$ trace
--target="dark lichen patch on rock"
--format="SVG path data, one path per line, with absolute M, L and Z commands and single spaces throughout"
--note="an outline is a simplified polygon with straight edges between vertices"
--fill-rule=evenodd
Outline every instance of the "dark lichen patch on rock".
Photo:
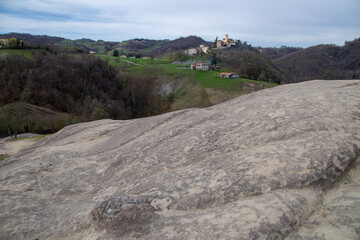
M 91 219 L 96 226 L 100 229 L 103 229 L 109 232 L 117 234 L 121 234 L 134 232 L 145 232 L 148 228 L 149 224 L 156 220 L 156 216 L 154 213 L 155 209 L 151 205 L 151 201 L 148 199 L 142 199 L 134 197 L 128 196 L 116 196 L 99 202 L 94 208 L 91 212 Z

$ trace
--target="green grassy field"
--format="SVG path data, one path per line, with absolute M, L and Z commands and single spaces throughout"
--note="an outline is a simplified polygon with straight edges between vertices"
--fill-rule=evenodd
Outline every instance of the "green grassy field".
M 150 60 L 152 59 L 133 58 L 126 58 L 116 57 L 109 55 L 96 55 L 99 57 L 104 60 L 109 60 L 110 65 L 127 66 L 132 66 L 133 64 L 128 63 L 125 61 L 133 62 L 131 63 L 142 65 L 148 65 L 152 64 L 154 65 L 165 64 L 169 62 L 167 61 L 156 59 Z
M 120 58 L 106 55 L 95 55 L 101 58 L 103 60 L 108 61 L 111 66 L 126 66 L 131 65 L 131 64 L 120 60 Z
M 192 70 L 179 68 L 182 65 L 178 65 L 169 63 L 163 63 L 161 64 L 157 64 L 137 65 L 128 66 L 124 68 L 124 72 L 125 71 L 131 74 L 143 74 L 152 76 L 156 77 L 157 76 L 166 76 L 171 78 L 172 77 L 180 75 L 185 76 L 187 76 L 191 74 L 194 74 Z
M 247 79 L 243 78 L 235 79 L 229 79 L 217 77 L 220 71 L 211 70 L 207 71 L 198 71 L 185 68 L 189 65 L 182 65 L 174 64 L 170 63 L 168 59 L 164 58 L 160 59 L 154 59 L 151 64 L 151 59 L 118 58 L 112 56 L 100 55 L 100 58 L 109 60 L 110 65 L 118 66 L 122 66 L 124 71 L 131 74 L 143 74 L 153 76 L 166 76 L 170 78 L 179 76 L 195 78 L 202 88 L 205 89 L 210 88 L 222 91 L 235 92 L 242 91 L 244 85 L 252 84 L 253 85 L 259 85 L 259 84 L 265 88 L 274 86 L 279 85 L 275 83 L 265 82 Z M 137 65 L 130 64 L 122 60 L 129 61 Z
M 166 61 L 155 59 L 151 60 L 151 59 L 133 58 L 121 58 L 119 59 L 130 61 L 137 64 L 143 64 L 141 65 L 147 64 L 147 65 L 151 64 L 156 65 L 161 64 L 165 64 L 169 62 L 167 61 Z
M 195 72 L 196 76 L 196 79 L 200 84 L 202 88 L 212 88 L 225 91 L 235 91 L 242 87 L 245 83 L 260 84 L 264 84 L 269 87 L 275 86 L 279 84 L 266 82 L 252 80 L 243 78 L 233 79 L 221 78 L 217 76 L 220 72 L 221 71 L 197 71 Z
M 13 54 L 17 54 L 22 55 L 26 57 L 31 58 L 33 57 L 33 53 L 31 53 L 35 50 L 29 49 L 0 49 L 0 55 L 5 54 L 3 53 Z

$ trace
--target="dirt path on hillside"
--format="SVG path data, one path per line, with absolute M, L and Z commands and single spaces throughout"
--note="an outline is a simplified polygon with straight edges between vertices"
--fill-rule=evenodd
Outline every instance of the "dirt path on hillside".
M 133 65 L 139 66 L 141 64 L 137 64 L 127 60 L 121 59 L 119 57 L 119 60 L 125 62 L 129 63 Z

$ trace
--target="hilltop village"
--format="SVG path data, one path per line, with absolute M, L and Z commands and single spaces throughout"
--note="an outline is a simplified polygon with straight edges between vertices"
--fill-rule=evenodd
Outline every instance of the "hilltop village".
M 185 50 L 185 54 L 189 56 L 195 56 L 201 54 L 208 54 L 215 53 L 211 51 L 214 51 L 222 49 L 226 49 L 236 45 L 236 42 L 226 34 L 224 39 L 222 40 L 216 40 L 214 46 L 213 50 L 209 46 L 202 44 L 196 48 L 192 48 Z M 220 68 L 216 65 L 216 61 L 211 62 L 211 61 L 206 62 L 202 61 L 197 61 L 192 63 L 191 62 L 190 69 L 203 71 L 214 70 L 219 70 Z M 239 75 L 235 73 L 231 72 L 222 72 L 217 75 L 217 76 L 223 78 L 229 78 L 234 79 L 239 78 Z M 182 63 L 177 61 L 173 63 L 177 64 Z
M 224 39 L 222 40 L 217 40 L 215 43 L 216 48 L 214 49 L 224 49 L 228 48 L 232 46 L 236 46 L 237 45 L 234 39 L 229 38 L 228 34 L 226 34 Z M 192 56 L 196 55 L 200 53 L 209 53 L 210 51 L 210 47 L 206 45 L 203 44 L 196 48 L 192 48 L 185 50 L 185 53 L 190 56 Z
M 216 54 L 217 50 L 225 50 L 237 46 L 237 42 L 226 34 L 222 40 L 218 40 L 218 36 L 213 44 L 208 42 L 200 44 L 198 47 L 193 47 L 183 50 L 183 52 L 179 51 L 173 51 L 170 55 L 173 59 L 172 64 L 179 65 L 184 65 L 187 67 L 181 66 L 178 68 L 186 68 L 199 71 L 205 71 L 214 70 L 218 71 L 221 70 L 221 67 L 217 65 Z M 153 52 L 144 53 L 142 56 L 131 56 L 130 54 L 126 54 L 118 55 L 122 50 L 119 48 L 114 50 L 112 56 L 120 57 L 120 61 L 127 61 L 130 59 L 142 58 L 143 59 L 153 59 L 154 57 Z M 239 74 L 232 72 L 220 72 L 217 77 L 233 79 L 239 78 Z M 146 40 L 134 40 L 139 44 L 146 43 Z M 97 54 L 93 51 L 90 51 L 91 54 Z
M 185 57 L 178 51 L 174 51 L 169 55 L 174 59 L 171 64 L 187 65 L 187 68 L 199 71 L 219 70 L 222 68 L 217 65 L 217 61 L 215 56 L 217 50 L 222 50 L 237 46 L 236 42 L 226 34 L 222 40 L 218 40 L 218 36 L 213 44 L 209 42 L 203 42 L 197 47 L 193 47 L 183 50 Z M 131 52 L 124 52 L 119 44 L 119 47 L 115 47 L 112 52 L 107 54 L 115 57 L 119 57 L 120 61 L 132 62 L 131 59 L 141 58 L 146 60 L 150 58 L 152 63 L 154 59 L 160 53 L 155 53 L 154 51 L 150 51 L 132 55 Z M 39 47 L 39 41 L 35 41 L 38 45 L 25 45 L 25 41 L 12 36 L 11 38 L 0 38 L 0 48 L 28 48 Z M 240 76 L 233 72 L 221 72 L 216 76 L 223 78 L 237 78 Z M 147 44 L 149 40 L 141 39 L 132 39 L 134 45 Z M 87 39 L 81 39 L 85 47 L 94 42 L 93 40 Z M 99 53 L 90 47 L 87 53 L 98 55 Z M 66 48 L 71 48 L 71 42 L 66 42 Z M 203 56 L 214 56 L 211 58 Z M 100 41 L 101 43 L 105 43 L 104 41 Z M 165 43 L 169 42 L 167 39 Z M 135 59 L 135 66 L 137 63 Z M 49 37 L 45 36 L 43 37 L 47 38 Z M 182 41 L 182 38 L 178 39 Z

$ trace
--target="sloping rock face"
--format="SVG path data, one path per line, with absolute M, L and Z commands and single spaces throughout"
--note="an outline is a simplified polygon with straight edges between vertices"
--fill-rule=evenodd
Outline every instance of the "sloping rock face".
M 31 148 L 4 160 L 0 167 L 0 239 L 246 239 L 360 239 L 360 80 L 344 81 L 314 81 L 280 86 L 243 96 L 219 105 L 204 109 L 190 109 L 148 118 L 125 121 L 104 120 L 69 126 L 37 143 Z

